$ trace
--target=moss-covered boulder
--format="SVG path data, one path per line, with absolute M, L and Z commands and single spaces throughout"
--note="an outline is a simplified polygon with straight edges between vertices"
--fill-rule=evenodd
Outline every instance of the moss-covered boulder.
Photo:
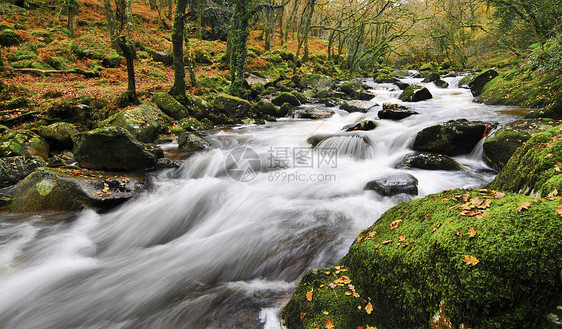
M 42 158 L 34 156 L 18 156 L 12 157 L 0 158 L 0 188 L 15 184 L 16 183 L 23 179 L 31 173 L 37 168 L 45 166 L 45 163 Z
M 430 93 L 428 89 L 420 85 L 413 85 L 408 87 L 399 95 L 399 99 L 403 101 L 410 102 L 416 102 L 425 100 L 430 99 L 434 96 Z
M 451 156 L 470 153 L 473 149 L 489 130 L 496 125 L 478 121 L 470 121 L 463 119 L 450 121 L 423 129 L 417 134 L 412 149 L 418 151 L 445 154 Z
M 317 91 L 328 91 L 332 89 L 334 84 L 333 78 L 324 75 L 316 74 L 305 74 L 300 78 L 299 83 L 300 88 L 305 89 L 311 89 Z
M 20 45 L 21 41 L 22 41 L 20 37 L 14 30 L 10 29 L 5 29 L 0 32 L 0 45 L 5 47 L 16 46 Z
M 166 93 L 162 92 L 156 92 L 152 98 L 152 102 L 156 104 L 165 114 L 176 120 L 180 120 L 189 116 L 188 110 L 180 103 L 170 95 Z
M 254 111 L 257 115 L 262 116 L 268 115 L 271 116 L 278 117 L 280 116 L 280 112 L 278 107 L 274 104 L 273 103 L 262 100 L 253 105 Z
M 498 171 L 502 169 L 507 163 L 516 150 L 535 134 L 549 129 L 559 124 L 557 121 L 550 119 L 526 119 L 512 122 L 495 131 L 486 138 L 483 145 L 483 158 L 486 163 Z
M 492 69 L 487 69 L 489 70 L 485 70 L 478 74 L 473 77 L 468 84 L 469 87 L 474 97 L 478 96 L 481 94 L 485 84 L 489 82 L 493 79 L 499 75 L 498 72 Z
M 384 103 L 382 109 L 378 113 L 378 117 L 381 119 L 385 119 L 397 121 L 409 117 L 409 116 L 419 114 L 419 113 L 415 111 L 408 107 L 396 104 Z
M 105 210 L 125 202 L 146 189 L 149 182 L 147 178 L 141 175 L 126 175 L 104 172 L 99 172 L 86 170 L 43 168 L 39 168 L 20 182 L 16 188 L 11 209 L 12 213 L 28 213 L 58 211 L 72 211 L 90 208 Z
M 119 67 L 122 61 L 122 58 L 117 52 L 113 51 L 107 57 L 103 58 L 102 63 L 103 66 L 107 68 L 115 68 Z
M 292 105 L 293 106 L 298 106 L 302 105 L 298 98 L 294 95 L 288 92 L 283 92 L 279 94 L 272 100 L 272 104 L 279 106 L 283 105 L 284 103 L 288 103 Z
M 372 226 L 359 235 L 344 258 L 334 267 L 324 271 L 312 271 L 305 276 L 281 315 L 288 329 L 305 328 L 325 328 L 326 323 L 333 323 L 335 328 L 376 327 L 380 329 L 427 328 L 553 328 L 546 315 L 558 305 L 562 285 L 560 256 L 562 252 L 562 218 L 559 214 L 561 200 L 535 199 L 522 195 L 486 190 L 452 190 L 398 205 L 388 211 Z
M 50 146 L 46 140 L 40 136 L 30 131 L 16 131 L 8 130 L 1 138 L 2 143 L 0 145 L 0 157 L 19 156 L 27 155 L 38 156 L 44 159 L 48 159 Z
M 158 133 L 166 127 L 170 125 L 171 121 L 169 117 L 163 113 L 155 106 L 149 103 L 146 103 L 131 109 L 120 112 L 107 119 L 103 124 L 106 127 L 119 127 L 126 130 L 135 138 L 139 141 L 147 143 L 152 142 L 156 137 Z
M 562 154 L 562 126 L 557 126 L 546 131 L 536 134 L 517 150 L 490 185 L 491 188 L 513 192 L 545 196 L 554 193 L 553 195 L 558 195 L 558 191 L 562 191 Z
M 396 166 L 396 168 L 415 168 L 427 170 L 442 170 L 451 171 L 462 170 L 462 166 L 457 162 L 446 155 L 434 153 L 426 152 L 416 152 L 406 156 L 402 159 L 399 162 Z
M 374 82 L 377 83 L 395 83 L 401 81 L 390 74 L 382 72 L 379 73 L 377 73 L 373 78 Z
M 63 122 L 59 122 L 47 126 L 43 126 L 39 128 L 38 135 L 44 138 L 48 141 L 55 146 L 59 146 L 63 148 L 72 148 L 73 146 L 72 140 L 71 136 L 79 132 L 75 125 L 68 123 Z
M 212 103 L 213 108 L 214 108 L 227 116 L 235 119 L 239 119 L 247 116 L 252 106 L 250 102 L 241 98 L 225 94 L 218 94 L 214 99 Z
M 163 157 L 163 151 L 158 147 L 151 144 L 145 144 L 138 141 L 125 129 L 118 127 L 109 127 L 105 128 L 100 128 L 90 131 L 79 133 L 72 136 L 75 147 L 72 152 L 82 168 L 95 169 L 120 170 L 133 170 L 151 168 L 156 164 L 157 159 Z

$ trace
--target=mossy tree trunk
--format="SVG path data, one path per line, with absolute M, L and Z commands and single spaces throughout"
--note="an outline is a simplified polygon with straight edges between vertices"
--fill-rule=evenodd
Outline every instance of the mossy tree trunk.
M 176 0 L 176 9 L 172 33 L 173 60 L 174 64 L 174 82 L 169 92 L 169 94 L 182 103 L 185 103 L 187 99 L 185 92 L 186 88 L 184 54 L 183 48 L 184 44 L 185 17 L 185 13 L 187 5 L 187 0 Z
M 190 78 L 190 83 L 191 87 L 193 87 L 197 86 L 197 83 L 195 71 L 195 63 L 191 49 L 190 41 L 186 34 L 184 34 L 185 36 L 186 51 L 187 67 L 189 72 Z
M 203 0 L 197 0 L 197 38 L 200 40 L 202 40 L 202 26 L 203 6 Z
M 66 2 L 68 14 L 67 27 L 73 37 L 75 36 L 76 28 L 76 16 L 78 4 L 76 0 L 67 0 Z
M 230 93 L 236 96 L 244 96 L 244 73 L 247 54 L 247 44 L 249 33 L 249 24 L 250 14 L 249 7 L 251 0 L 237 0 L 234 5 L 234 9 L 231 24 L 231 29 L 230 64 L 231 82 Z

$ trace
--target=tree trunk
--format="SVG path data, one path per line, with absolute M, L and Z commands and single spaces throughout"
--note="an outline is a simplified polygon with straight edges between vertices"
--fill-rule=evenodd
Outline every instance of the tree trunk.
M 67 24 L 67 28 L 70 32 L 73 38 L 75 36 L 76 28 L 76 18 L 77 4 L 76 0 L 67 0 L 68 19 Z
M 268 52 L 271 48 L 271 40 L 272 40 L 275 21 L 275 12 L 273 8 L 269 7 L 267 7 L 265 13 L 264 32 L 265 30 L 264 43 L 264 50 Z
M 186 88 L 184 57 L 184 52 L 183 48 L 185 24 L 185 13 L 187 5 L 187 0 L 176 0 L 176 9 L 172 33 L 173 58 L 174 66 L 174 82 L 169 92 L 170 96 L 171 95 L 179 101 L 185 103 L 187 99 L 185 92 Z
M 197 85 L 196 77 L 195 72 L 195 64 L 191 49 L 189 38 L 188 39 L 187 34 L 183 34 L 185 35 L 186 53 L 187 61 L 187 65 L 190 77 L 190 83 L 191 87 L 196 87 Z
M 233 95 L 243 97 L 244 95 L 244 75 L 247 53 L 247 44 L 249 33 L 249 0 L 237 0 L 234 6 L 234 10 L 231 23 L 231 45 L 230 62 L 231 86 L 230 90 Z
M 197 38 L 200 40 L 202 40 L 202 26 L 203 6 L 203 0 L 197 0 Z
M 136 56 L 134 45 L 126 39 L 126 37 L 122 35 L 117 40 L 117 42 L 122 51 L 126 61 L 128 80 L 128 85 L 127 94 L 129 102 L 136 104 L 140 103 L 136 94 L 136 88 L 134 66 L 134 60 Z

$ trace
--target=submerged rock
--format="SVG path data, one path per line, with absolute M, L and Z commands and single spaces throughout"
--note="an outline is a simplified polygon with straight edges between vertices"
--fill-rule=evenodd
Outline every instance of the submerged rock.
M 562 218 L 557 212 L 559 200 L 536 200 L 527 196 L 487 190 L 452 190 L 398 205 L 387 211 L 369 228 L 361 232 L 350 248 L 346 256 L 334 267 L 324 270 L 314 270 L 305 275 L 280 315 L 287 329 L 325 327 L 327 320 L 337 328 L 377 327 L 383 328 L 552 328 L 546 315 L 558 305 L 562 288 L 560 256 L 562 252 Z M 436 317 L 449 326 L 438 326 L 435 322 Z M 518 207 L 527 202 L 529 206 L 519 212 Z
M 397 174 L 393 175 L 383 178 L 376 179 L 369 182 L 365 185 L 364 190 L 372 190 L 383 196 L 392 196 L 400 194 L 417 195 L 418 193 L 418 181 L 412 174 Z
M 292 109 L 289 114 L 289 115 L 295 118 L 310 119 L 326 119 L 332 117 L 336 112 L 325 107 L 301 107 L 303 106 Z
M 400 94 L 399 99 L 403 101 L 410 102 L 416 102 L 425 100 L 433 98 L 432 97 L 432 95 L 427 88 L 424 87 L 419 85 L 414 85 L 408 87 Z
M 396 168 L 403 168 L 407 167 L 414 168 L 429 170 L 444 170 L 451 171 L 462 170 L 462 166 L 457 162 L 446 155 L 434 153 L 426 152 L 416 152 L 406 156 L 396 165 Z
M 362 113 L 366 113 L 370 110 L 367 108 L 357 106 L 352 103 L 344 102 L 341 106 L 340 104 L 340 109 L 346 111 L 350 113 L 358 112 Z
M 347 125 L 341 129 L 347 132 L 354 131 L 358 130 L 367 131 L 375 129 L 377 125 L 374 121 L 370 120 L 365 120 L 360 122 Z
M 18 156 L 12 157 L 0 158 L 0 188 L 15 184 L 16 183 L 23 179 L 31 173 L 37 168 L 45 166 L 45 162 L 42 158 L 34 156 Z
M 464 119 L 450 121 L 423 129 L 417 135 L 414 142 L 413 149 L 417 151 L 426 152 L 430 152 L 444 154 L 451 156 L 470 153 L 478 143 L 494 125 L 493 124 L 476 121 L 472 122 Z
M 323 149 L 336 152 L 335 156 L 349 156 L 358 159 L 363 159 L 370 158 L 370 147 L 371 143 L 368 137 L 357 134 L 351 134 L 341 133 L 343 134 L 321 135 L 314 135 L 308 138 L 307 141 L 314 149 Z
M 382 110 L 378 112 L 378 116 L 380 119 L 399 120 L 409 117 L 409 116 L 419 114 L 419 113 L 415 111 L 408 107 L 396 104 L 391 104 L 385 103 Z
M 550 128 L 559 124 L 559 122 L 551 119 L 527 119 L 525 120 L 519 120 L 508 124 L 495 131 L 487 137 L 483 144 L 483 158 L 485 162 L 493 168 L 499 171 L 504 167 L 515 152 L 522 145 L 536 133 L 548 130 Z
M 484 85 L 499 75 L 498 72 L 492 69 L 487 69 L 489 70 L 485 70 L 478 74 L 473 77 L 468 84 L 469 87 L 474 97 L 479 96 L 482 92 L 483 87 L 484 89 Z
M 449 84 L 446 81 L 442 80 L 439 74 L 435 72 L 429 73 L 426 77 L 422 82 L 425 83 L 433 82 L 437 87 L 442 88 L 448 88 Z
M 557 126 L 546 131 L 536 134 L 527 141 L 523 146 L 519 147 L 490 185 L 491 188 L 507 191 L 511 192 L 546 196 L 552 193 L 552 196 L 558 196 L 562 190 L 562 151 L 562 126 Z
M 90 208 L 105 210 L 118 205 L 130 199 L 145 190 L 148 186 L 149 180 L 143 176 L 135 176 L 85 170 L 68 169 L 40 168 L 20 182 L 16 188 L 11 209 L 12 213 L 25 213 L 55 211 L 72 211 Z
M 134 170 L 154 167 L 157 159 L 163 157 L 163 150 L 155 145 L 149 144 L 144 144 L 134 139 L 124 128 L 111 127 L 109 128 L 100 128 L 90 131 L 77 134 L 72 137 L 75 145 L 73 152 L 76 159 L 82 168 L 96 169 L 119 170 Z
M 409 83 L 399 82 L 394 82 L 393 84 L 397 86 L 400 90 L 404 90 L 411 85 L 407 84 Z

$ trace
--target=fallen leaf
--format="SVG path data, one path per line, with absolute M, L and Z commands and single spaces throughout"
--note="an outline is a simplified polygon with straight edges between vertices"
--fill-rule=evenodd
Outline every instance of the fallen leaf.
M 448 201 L 449 199 L 445 197 L 442 197 L 441 201 Z
M 428 219 L 432 217 L 432 214 L 428 214 L 427 217 Z
M 456 232 L 456 235 L 462 238 L 463 236 L 464 235 L 460 232 Z
M 552 157 L 553 155 L 554 154 L 550 153 L 546 155 L 545 156 L 544 158 L 546 159 Z
M 305 317 L 307 313 L 301 313 L 300 316 L 301 321 L 303 318 L 304 320 L 304 316 Z
M 524 210 L 528 210 L 531 205 L 532 205 L 531 202 L 526 201 L 526 202 L 521 203 L 517 208 L 518 211 L 521 212 Z
M 442 224 L 442 222 L 441 222 L 436 225 L 436 226 L 432 228 L 432 233 L 433 233 L 439 229 Z
M 392 230 L 396 229 L 403 220 L 401 219 L 397 219 L 399 220 L 394 220 L 390 225 L 390 229 Z
M 470 239 L 471 238 L 472 238 L 476 236 L 477 232 L 474 228 L 475 227 L 471 227 L 468 233 Z
M 328 315 L 330 313 L 328 311 L 324 311 L 322 312 L 324 315 Z
M 382 244 L 385 245 L 392 242 L 394 240 L 385 240 L 387 241 L 383 241 Z
M 307 301 L 310 301 L 308 302 L 312 301 L 313 295 L 313 289 L 312 289 L 306 293 L 306 297 Z
M 490 199 L 486 199 L 486 200 L 481 201 L 476 207 L 480 209 L 486 209 L 490 207 L 491 205 L 491 201 Z
M 473 256 L 469 256 L 465 255 L 464 257 L 463 255 L 463 262 L 467 265 L 471 265 L 473 266 L 479 263 L 479 260 L 477 259 Z
M 381 244 L 379 243 L 378 243 L 373 247 L 376 249 L 378 249 L 379 248 Z
M 555 186 L 554 188 L 547 196 L 547 198 L 551 199 L 555 197 L 557 195 L 558 195 L 559 192 Z
M 348 295 L 348 296 L 352 295 L 352 292 L 348 291 L 344 293 L 346 294 L 344 295 Z
M 399 242 L 401 242 L 405 240 L 406 236 L 407 235 L 399 235 Z
M 371 314 L 373 310 L 373 307 L 371 303 L 370 302 L 365 306 L 365 310 L 367 314 Z
M 333 329 L 334 327 L 333 321 L 329 318 L 325 321 L 325 328 L 328 329 Z
M 555 209 L 557 213 L 561 216 L 562 216 L 562 204 L 561 206 L 557 206 Z
M 470 198 L 470 194 L 463 194 L 462 197 L 463 201 L 468 202 Z

